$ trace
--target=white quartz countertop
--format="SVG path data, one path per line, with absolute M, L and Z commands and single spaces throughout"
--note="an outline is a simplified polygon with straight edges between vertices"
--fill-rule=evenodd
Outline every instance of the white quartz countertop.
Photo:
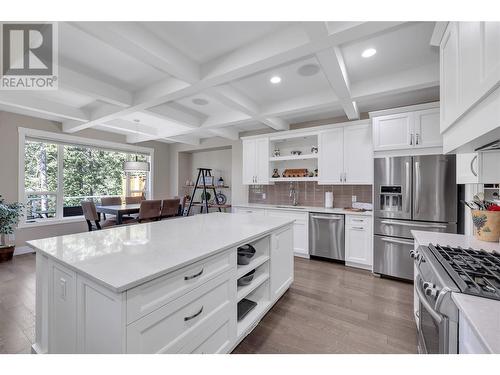
M 214 254 L 257 238 L 293 222 L 287 218 L 265 217 L 254 215 L 243 215 L 220 213 L 210 213 L 156 222 L 125 226 L 102 230 L 29 241 L 28 244 L 37 251 L 57 260 L 79 273 L 84 274 L 98 283 L 117 292 L 121 292 Z
M 309 206 L 303 206 L 273 205 L 253 203 L 242 203 L 240 204 L 233 204 L 232 207 L 264 209 L 283 210 L 291 210 L 299 212 L 306 212 L 329 213 L 335 214 L 354 215 L 369 216 L 373 216 L 373 212 L 369 211 L 359 212 L 347 210 L 340 208 L 329 208 Z
M 453 293 L 452 298 L 459 309 L 461 314 L 467 319 L 477 336 L 491 353 L 500 354 L 500 301 L 468 295 L 460 293 Z
M 453 293 L 452 298 L 459 309 L 461 314 L 468 320 L 478 337 L 487 348 L 493 353 L 500 353 L 500 301 L 458 293 Z M 430 244 L 446 246 L 478 249 L 482 249 L 486 251 L 500 253 L 500 244 L 497 242 L 491 242 L 479 241 L 472 236 L 468 236 L 457 234 L 441 233 L 411 230 L 416 241 L 421 245 L 425 246 Z
M 482 249 L 489 252 L 495 252 L 500 253 L 500 242 L 487 242 L 478 240 L 471 236 L 467 236 L 459 234 L 442 233 L 411 230 L 415 240 L 421 245 L 425 246 L 429 244 L 437 244 L 445 246 L 459 247 L 465 248 Z

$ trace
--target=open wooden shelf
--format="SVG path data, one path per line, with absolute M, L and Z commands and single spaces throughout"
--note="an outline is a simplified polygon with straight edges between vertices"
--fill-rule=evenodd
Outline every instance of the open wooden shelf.
M 263 264 L 271 258 L 267 255 L 263 253 L 262 255 L 254 257 L 251 262 L 247 265 L 238 265 L 237 270 L 237 279 L 238 279 L 246 274 L 252 270 L 255 269 Z
M 260 316 L 264 314 L 264 313 L 269 307 L 270 301 L 265 299 L 261 299 L 254 302 L 257 302 L 257 306 L 245 316 L 242 320 L 237 323 L 237 335 L 238 339 L 249 329 L 252 324 L 256 325 Z
M 259 275 L 251 281 L 251 283 L 247 285 L 243 286 L 239 286 L 237 292 L 237 302 L 241 301 L 244 298 L 261 285 L 267 280 L 269 279 L 269 273 L 267 272 Z
M 317 159 L 319 154 L 315 153 L 317 154 L 308 154 L 294 155 L 290 155 L 275 157 L 270 157 L 269 161 L 279 161 L 298 160 Z
M 270 180 L 270 182 L 284 182 L 307 181 L 318 181 L 318 177 L 283 177 L 275 178 L 271 177 Z

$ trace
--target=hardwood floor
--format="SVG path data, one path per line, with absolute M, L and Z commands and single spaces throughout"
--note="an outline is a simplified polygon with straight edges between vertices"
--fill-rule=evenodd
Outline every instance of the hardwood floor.
M 412 284 L 376 277 L 369 272 L 327 262 L 295 258 L 295 280 L 292 286 L 256 327 L 235 349 L 232 353 L 417 353 L 416 328 L 413 316 L 413 291 Z
M 332 263 L 295 258 L 295 281 L 291 288 L 276 304 L 249 336 L 243 340 L 233 353 L 416 353 L 416 329 L 412 313 L 413 293 L 411 284 L 374 277 L 370 272 L 355 269 Z M 15 257 L 12 262 L 0 263 L 0 353 L 30 353 L 30 345 L 34 342 L 35 306 L 35 255 L 29 254 Z

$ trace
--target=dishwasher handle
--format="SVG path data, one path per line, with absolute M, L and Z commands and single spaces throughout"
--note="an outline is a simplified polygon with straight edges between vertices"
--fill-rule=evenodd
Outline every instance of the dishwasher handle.
M 327 220 L 331 220 L 336 221 L 341 220 L 344 218 L 341 216 L 321 216 L 311 215 L 311 218 L 314 219 Z

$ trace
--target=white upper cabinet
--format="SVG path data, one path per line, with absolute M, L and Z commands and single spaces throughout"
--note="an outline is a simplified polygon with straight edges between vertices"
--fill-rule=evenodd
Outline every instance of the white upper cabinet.
M 432 108 L 434 109 L 423 110 L 414 112 L 414 146 L 418 148 L 429 147 L 438 147 L 442 145 L 442 137 L 440 133 L 440 114 L 438 108 Z
M 372 134 L 372 130 L 370 124 L 363 124 L 365 125 L 350 126 L 344 127 L 344 182 L 348 184 L 371 184 L 373 180 L 373 157 Z
M 443 36 L 440 49 L 440 90 L 441 112 L 441 133 L 456 119 L 458 113 L 459 99 L 459 59 L 458 36 L 458 29 L 456 23 L 451 23 Z
M 449 152 L 462 148 L 463 151 L 472 150 L 481 144 L 474 144 L 474 140 L 486 135 L 481 141 L 484 145 L 490 140 L 487 135 L 498 127 L 498 107 L 500 103 L 498 88 L 500 81 L 500 22 L 449 22 L 440 42 L 440 71 L 441 133 L 444 134 L 445 142 L 444 152 Z M 491 142 L 498 137 L 492 134 Z
M 374 112 L 370 114 L 373 121 L 373 143 L 374 151 L 381 151 L 404 150 L 416 148 L 442 147 L 442 137 L 440 133 L 440 114 L 438 105 L 434 103 L 427 105 L 421 105 L 401 108 L 399 114 L 397 108 L 390 110 Z
M 374 150 L 377 151 L 401 149 L 411 147 L 413 143 L 412 136 L 413 118 L 411 113 L 400 113 L 383 116 L 373 118 L 373 140 Z
M 329 130 L 320 132 L 319 135 L 319 150 L 318 169 L 319 183 L 328 184 L 338 184 L 343 182 L 344 164 L 344 150 L 343 135 L 344 129 L 340 127 Z
M 243 184 L 249 185 L 258 184 L 269 184 L 269 140 L 267 137 L 257 139 L 243 140 L 243 164 L 242 168 Z

